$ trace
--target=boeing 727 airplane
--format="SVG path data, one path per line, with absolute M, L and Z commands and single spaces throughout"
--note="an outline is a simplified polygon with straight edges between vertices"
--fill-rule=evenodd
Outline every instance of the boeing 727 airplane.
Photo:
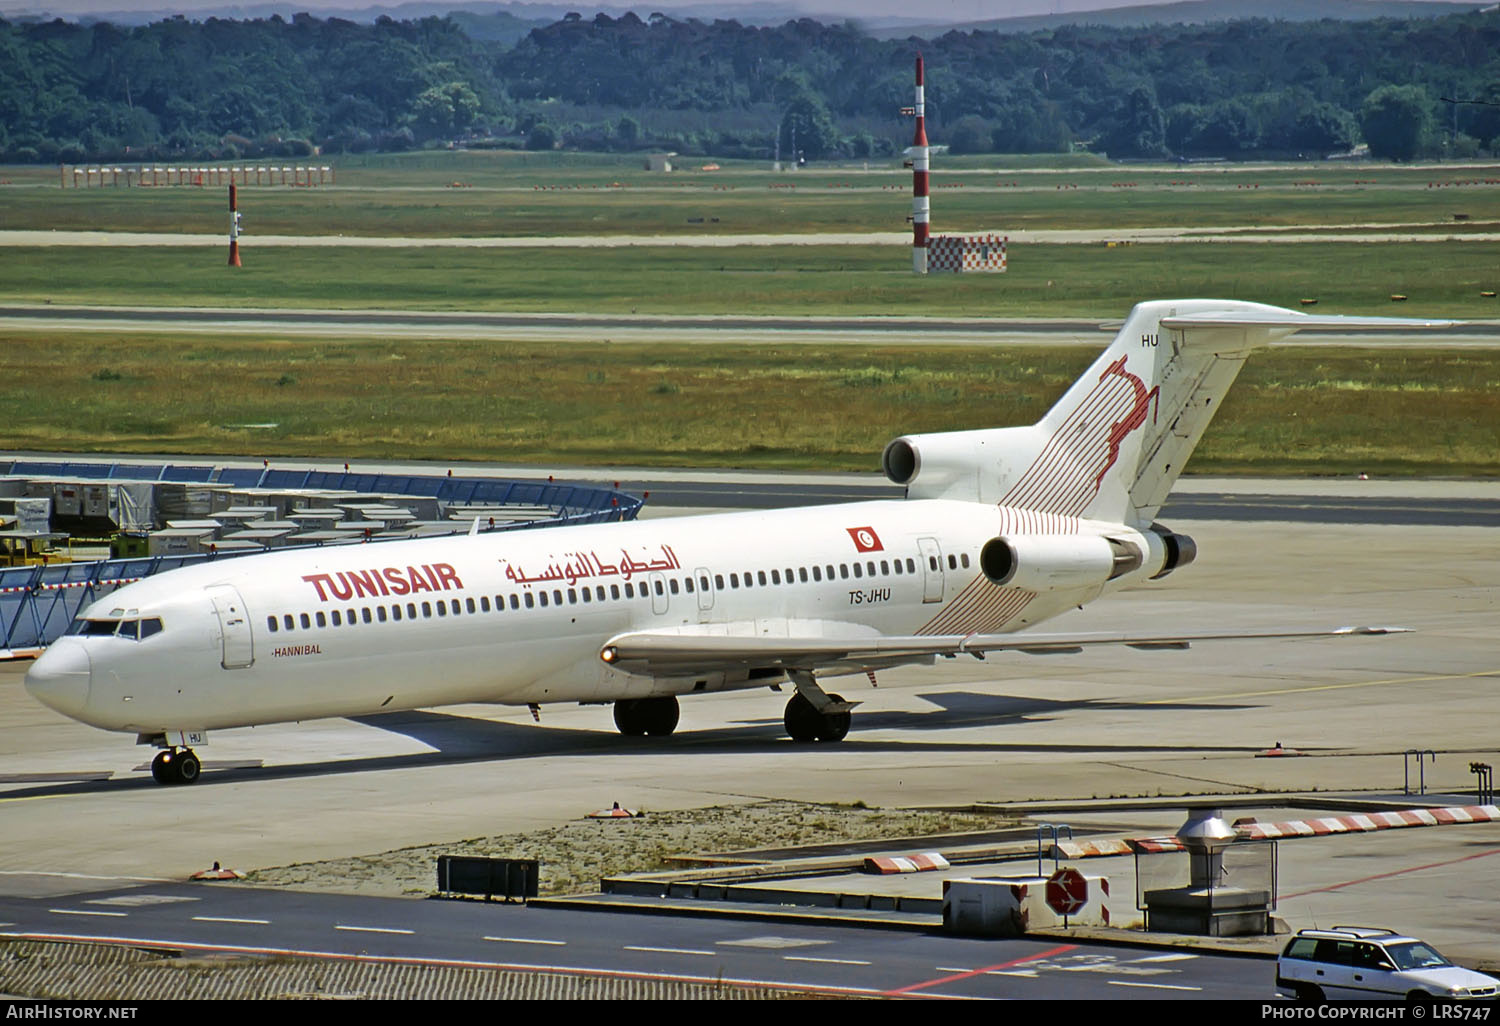
M 679 695 L 792 684 L 784 726 L 796 742 L 843 740 L 854 704 L 824 690 L 822 679 L 961 655 L 1078 650 L 1099 643 L 1180 648 L 1195 640 L 1384 632 L 1382 627 L 1279 632 L 1039 635 L 1026 630 L 1113 591 L 1162 577 L 1194 561 L 1194 542 L 1154 522 L 1159 508 L 1251 350 L 1305 329 L 1413 331 L 1449 322 L 1312 315 L 1239 301 L 1182 300 L 1138 304 L 1106 351 L 1036 425 L 902 436 L 885 447 L 883 470 L 908 493 L 898 500 L 283 551 L 181 568 L 130 584 L 91 604 L 27 672 L 26 687 L 43 703 L 68 716 L 160 748 L 152 772 L 160 783 L 193 782 L 202 768 L 194 749 L 210 730 L 465 703 L 613 703 L 616 724 L 624 734 L 669 735 L 677 725 Z

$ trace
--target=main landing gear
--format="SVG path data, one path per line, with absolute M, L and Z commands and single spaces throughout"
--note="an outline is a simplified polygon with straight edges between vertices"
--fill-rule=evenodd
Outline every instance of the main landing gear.
M 626 736 L 640 736 L 644 735 L 663 736 L 672 734 L 678 724 L 680 712 L 677 697 L 669 696 L 638 699 L 621 699 L 614 702 L 614 718 L 619 731 Z
M 845 739 L 851 724 L 851 711 L 858 704 L 845 701 L 841 695 L 825 693 L 810 671 L 791 670 L 787 673 L 798 691 L 788 702 L 784 714 L 784 727 L 793 741 L 803 743 L 815 741 L 836 742 Z
M 191 748 L 175 747 L 161 750 L 153 760 L 151 767 L 153 778 L 160 784 L 189 784 L 197 781 L 201 773 L 201 762 Z

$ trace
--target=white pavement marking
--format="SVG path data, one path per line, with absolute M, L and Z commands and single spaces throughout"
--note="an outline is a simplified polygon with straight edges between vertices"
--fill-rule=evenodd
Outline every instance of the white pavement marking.
M 128 907 L 138 907 L 151 905 L 201 901 L 199 897 L 182 895 L 140 894 L 134 894 L 86 900 L 85 904 L 110 905 Z
M 203 922 L 260 925 L 269 925 L 271 921 L 262 919 L 239 918 L 233 917 L 201 916 L 194 916 L 192 920 Z
M 507 943 L 560 946 L 566 945 L 566 941 L 560 940 L 491 936 L 485 936 L 481 939 L 486 941 Z
M 336 925 L 335 929 L 340 931 L 359 932 L 367 932 L 385 934 L 412 935 L 415 931 L 409 929 L 387 928 L 341 925 Z
M 1191 953 L 1179 953 L 1175 954 L 1170 954 L 1151 956 L 1130 960 L 1134 962 L 1162 962 L 1188 960 L 1200 957 L 1199 955 Z
M 54 914 L 105 917 L 125 917 L 129 914 L 122 912 L 90 910 L 62 909 L 54 908 L 48 910 Z
M 776 949 L 819 946 L 833 943 L 832 941 L 785 937 L 769 935 L 758 937 L 719 941 L 715 943 L 722 946 L 738 946 L 771 949 Z
M 1143 988 L 1164 989 L 1180 991 L 1202 991 L 1201 987 L 1194 986 L 1176 985 L 1110 980 L 1106 982 L 1112 985 Z
M 712 956 L 718 953 L 714 951 L 694 949 L 683 949 L 660 947 L 626 945 L 623 950 L 657 953 Z
M 865 960 L 845 959 L 805 956 L 785 955 L 783 960 L 794 961 L 846 965 L 859 965 L 864 966 L 871 965 L 872 962 Z

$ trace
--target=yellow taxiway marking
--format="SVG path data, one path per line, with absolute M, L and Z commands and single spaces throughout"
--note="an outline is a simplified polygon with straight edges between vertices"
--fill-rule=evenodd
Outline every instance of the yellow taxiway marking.
M 1415 677 L 1393 678 L 1336 684 L 1314 685 L 1267 690 L 1162 699 L 1146 701 L 1143 705 L 1172 704 L 1187 702 L 1222 701 L 1237 699 L 1356 688 L 1397 684 L 1409 684 L 1447 680 L 1459 680 L 1500 675 L 1500 668 L 1463 674 L 1451 674 Z

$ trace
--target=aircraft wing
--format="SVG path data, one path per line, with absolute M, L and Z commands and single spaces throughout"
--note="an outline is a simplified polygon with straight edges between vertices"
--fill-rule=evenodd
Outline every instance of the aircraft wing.
M 601 659 L 610 665 L 634 674 L 668 677 L 715 671 L 776 669 L 850 673 L 967 654 L 982 659 L 989 652 L 1014 651 L 1034 655 L 1078 653 L 1094 645 L 1122 645 L 1138 649 L 1184 649 L 1199 641 L 1286 639 L 1402 633 L 1409 628 L 1352 626 L 1317 630 L 1251 630 L 1232 632 L 1189 632 L 1144 636 L 1111 633 L 903 636 L 849 633 L 842 637 L 830 633 L 801 636 L 724 635 L 683 632 L 630 632 L 613 637 L 601 648 Z

